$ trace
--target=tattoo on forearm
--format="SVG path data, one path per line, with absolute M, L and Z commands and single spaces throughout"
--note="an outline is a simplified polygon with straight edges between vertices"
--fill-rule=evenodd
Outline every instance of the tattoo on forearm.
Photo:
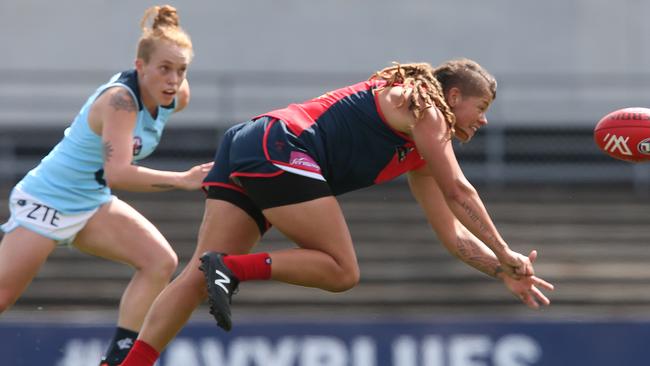
M 480 220 L 479 214 L 474 211 L 471 206 L 469 202 L 461 202 L 461 206 L 467 214 L 472 221 L 478 223 L 479 227 L 479 231 L 482 233 L 487 233 L 488 237 L 487 238 L 486 244 L 493 245 L 497 245 L 498 241 L 496 237 L 490 233 L 489 228 L 487 224 Z
M 462 208 L 463 208 L 472 221 L 476 222 L 479 221 L 479 215 L 473 211 L 469 203 L 465 201 L 461 203 Z
M 170 189 L 175 188 L 175 186 L 170 184 L 156 183 L 158 184 L 152 184 L 152 187 L 160 189 Z
M 457 238 L 456 245 L 457 250 L 459 255 L 463 258 L 466 258 L 471 256 L 474 254 L 472 250 L 473 245 L 471 241 L 466 239 L 461 238 Z
M 129 112 L 133 112 L 137 111 L 136 105 L 134 99 L 128 91 L 122 89 L 119 90 L 111 96 L 109 103 L 116 111 L 123 110 Z
M 494 277 L 497 277 L 502 270 L 498 261 L 485 253 L 480 249 L 479 244 L 470 239 L 462 238 L 458 237 L 456 240 L 457 253 L 460 259 L 482 272 Z
M 105 163 L 109 161 L 113 155 L 114 149 L 110 141 L 105 141 L 103 145 L 103 155 L 104 161 Z

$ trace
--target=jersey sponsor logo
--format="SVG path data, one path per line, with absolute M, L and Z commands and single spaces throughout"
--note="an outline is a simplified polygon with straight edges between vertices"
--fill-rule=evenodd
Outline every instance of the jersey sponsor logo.
M 639 153 L 646 155 L 650 155 L 650 138 L 646 138 L 638 143 L 637 145 L 637 149 Z
M 215 270 L 215 273 L 222 278 L 218 278 L 213 282 L 224 290 L 226 294 L 229 294 L 229 291 L 226 285 L 230 284 L 231 282 L 230 278 L 220 270 Z
M 633 154 L 627 144 L 629 137 L 619 136 L 612 134 L 607 133 L 603 140 L 606 143 L 603 149 L 612 153 L 617 152 L 623 155 L 631 156 Z
M 310 156 L 304 153 L 300 152 L 292 151 L 290 155 L 289 164 L 293 166 L 303 167 L 320 172 L 321 168 Z
M 142 138 L 138 136 L 134 136 L 133 141 L 133 156 L 137 156 L 141 152 L 142 148 Z
M 56 222 L 60 219 L 58 210 L 42 204 L 34 202 L 31 202 L 32 208 L 30 212 L 26 216 L 26 218 L 36 221 L 47 222 L 51 226 L 56 227 L 60 227 Z M 18 205 L 22 204 L 19 200 Z

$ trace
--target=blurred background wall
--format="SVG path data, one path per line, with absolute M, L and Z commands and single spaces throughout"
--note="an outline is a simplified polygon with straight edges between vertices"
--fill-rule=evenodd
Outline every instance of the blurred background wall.
M 397 3 L 389 0 L 344 1 L 258 0 L 196 2 L 189 1 L 169 1 L 178 8 L 182 24 L 193 37 L 196 55 L 189 77 L 203 86 L 200 76 L 211 74 L 259 72 L 268 73 L 326 73 L 365 76 L 395 61 L 426 61 L 436 64 L 450 58 L 463 56 L 476 59 L 501 80 L 498 102 L 493 106 L 492 119 L 495 124 L 591 124 L 611 109 L 645 102 L 650 94 L 641 83 L 646 81 L 650 52 L 647 46 L 650 28 L 645 20 L 650 4 L 637 0 L 589 0 L 529 2 L 465 0 L 441 1 L 410 0 Z M 3 45 L 0 69 L 13 75 L 31 72 L 85 73 L 89 71 L 111 72 L 131 67 L 139 32 L 138 24 L 145 8 L 155 2 L 116 0 L 93 1 L 73 0 L 62 3 L 33 0 L 14 1 L 4 0 L 0 4 L 0 41 Z M 98 74 L 88 84 L 95 85 L 104 75 Z M 2 115 L 1 124 L 17 123 Z M 194 119 L 193 123 L 210 123 L 214 121 Z M 3 87 L 3 97 L 7 96 L 9 84 Z M 196 98 L 202 98 L 201 90 L 196 90 Z
M 647 45 L 650 32 L 644 17 L 650 9 L 650 4 L 639 0 L 609 1 L 599 0 L 531 2 L 463 0 L 457 1 L 353 1 L 246 0 L 234 2 L 171 1 L 179 10 L 182 24 L 193 37 L 196 55 L 188 76 L 192 86 L 191 107 L 174 118 L 169 128 L 193 131 L 219 130 L 255 115 L 368 77 L 371 73 L 394 62 L 426 61 L 435 65 L 451 58 L 468 57 L 477 60 L 499 79 L 498 97 L 488 115 L 492 128 L 483 130 L 477 141 L 460 150 L 470 176 L 496 184 L 533 180 L 585 182 L 634 182 L 639 190 L 647 184 L 649 173 L 643 167 L 615 163 L 595 150 L 590 131 L 603 115 L 620 107 L 643 106 L 650 98 L 648 66 L 650 55 Z M 70 122 L 89 93 L 115 72 L 132 67 L 141 16 L 152 1 L 90 1 L 72 0 L 61 3 L 34 0 L 16 1 L 3 0 L 0 4 L 0 41 L 3 45 L 0 69 L 0 132 L 4 131 L 2 149 L 8 158 L 1 163 L 0 179 L 15 179 L 44 152 L 35 147 L 31 161 L 24 145 L 51 145 L 32 134 L 31 143 L 12 137 L 29 127 L 52 137 Z M 182 150 L 189 137 L 177 143 Z M 603 163 L 612 174 L 602 174 Z M 212 150 L 214 143 L 203 146 Z

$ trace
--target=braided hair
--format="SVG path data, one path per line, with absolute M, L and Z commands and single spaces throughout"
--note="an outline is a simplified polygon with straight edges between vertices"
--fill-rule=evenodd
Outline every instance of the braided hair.
M 368 80 L 382 80 L 386 82 L 385 87 L 399 85 L 403 86 L 403 100 L 399 107 L 408 101 L 408 107 L 418 121 L 423 117 L 425 110 L 435 105 L 442 113 L 449 128 L 449 139 L 455 134 L 455 127 L 456 119 L 445 99 L 445 95 L 453 87 L 458 87 L 465 96 L 477 96 L 490 95 L 493 100 L 496 96 L 496 80 L 476 62 L 468 59 L 458 59 L 445 62 L 434 69 L 429 63 L 413 63 L 401 64 L 395 61 L 392 66 L 382 69 L 371 76 Z M 406 98 L 406 92 L 410 90 L 410 95 Z

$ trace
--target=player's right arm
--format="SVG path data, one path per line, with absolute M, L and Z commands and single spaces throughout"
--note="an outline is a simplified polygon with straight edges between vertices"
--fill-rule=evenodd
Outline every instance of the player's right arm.
M 533 267 L 528 258 L 512 251 L 497 230 L 477 192 L 464 175 L 456 158 L 448 131 L 448 126 L 440 110 L 433 105 L 423 111 L 423 116 L 418 120 L 409 109 L 409 103 L 399 103 L 405 99 L 408 100 L 409 90 L 403 95 L 402 87 L 397 86 L 381 90 L 378 96 L 381 108 L 389 124 L 394 128 L 411 136 L 421 157 L 426 161 L 427 173 L 434 179 L 442 194 L 442 198 L 456 218 L 474 235 L 489 247 L 501 262 L 503 271 L 510 276 L 515 277 L 534 274 Z
M 441 192 L 432 176 L 428 172 L 428 167 L 425 166 L 415 171 L 409 172 L 408 179 L 409 186 L 413 195 L 422 207 L 428 220 L 444 247 L 453 255 L 474 268 L 488 275 L 502 280 L 510 292 L 531 308 L 538 308 L 540 304 L 549 305 L 550 301 L 540 290 L 553 290 L 553 285 L 536 276 L 523 276 L 517 279 L 513 279 L 504 273 L 500 262 L 492 251 L 482 242 L 462 225 L 448 207 Z M 537 257 L 536 251 L 532 251 L 528 258 L 532 265 Z
M 136 124 L 138 105 L 129 91 L 122 87 L 113 87 L 104 92 L 93 104 L 89 117 L 89 123 L 94 132 L 102 136 L 102 145 L 104 161 L 104 178 L 109 186 L 114 189 L 149 192 L 177 189 L 184 189 L 188 190 L 200 188 L 203 179 L 211 167 L 211 163 L 197 166 L 185 172 L 176 172 L 157 170 L 133 165 L 133 136 L 132 132 Z

